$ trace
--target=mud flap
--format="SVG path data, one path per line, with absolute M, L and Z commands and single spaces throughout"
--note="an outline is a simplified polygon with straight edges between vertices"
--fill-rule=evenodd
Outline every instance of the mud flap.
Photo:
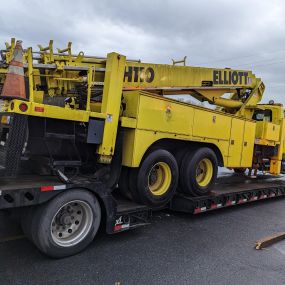
M 1 113 L 0 120 L 1 120 L 0 129 L 0 177 L 11 177 L 16 176 L 19 168 L 21 158 L 25 145 L 27 138 L 27 127 L 28 117 L 24 115 L 5 113 Z

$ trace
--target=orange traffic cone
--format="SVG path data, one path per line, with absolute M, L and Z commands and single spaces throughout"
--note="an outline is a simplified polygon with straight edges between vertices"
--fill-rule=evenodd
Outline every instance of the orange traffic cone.
M 17 40 L 13 55 L 13 58 L 9 65 L 8 70 L 0 98 L 5 99 L 16 99 L 27 100 L 25 89 L 24 69 L 23 66 L 23 55 L 22 42 Z

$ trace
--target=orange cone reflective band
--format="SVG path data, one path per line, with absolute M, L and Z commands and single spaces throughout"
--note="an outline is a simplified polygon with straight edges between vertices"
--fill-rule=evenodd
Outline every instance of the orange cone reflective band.
M 13 58 L 9 65 L 6 77 L 0 98 L 5 99 L 19 99 L 26 100 L 25 83 L 24 77 L 23 58 L 23 51 L 21 43 L 23 43 L 21 41 L 17 41 L 14 51 Z

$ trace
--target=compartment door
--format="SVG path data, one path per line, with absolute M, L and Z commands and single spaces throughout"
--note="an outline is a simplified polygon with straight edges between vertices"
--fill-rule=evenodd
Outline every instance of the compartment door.
M 242 158 L 243 140 L 244 129 L 244 125 L 245 121 L 238 119 L 233 118 L 232 120 L 231 127 L 231 131 L 229 143 L 228 160 L 228 167 L 240 167 Z
M 256 125 L 254 122 L 246 121 L 245 122 L 244 128 L 243 147 L 241 159 L 241 166 L 244 167 L 251 167 L 252 165 L 253 155 L 255 136 Z

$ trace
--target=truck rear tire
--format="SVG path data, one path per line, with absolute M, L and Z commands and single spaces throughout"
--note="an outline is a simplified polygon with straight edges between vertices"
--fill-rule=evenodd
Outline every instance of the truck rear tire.
M 101 219 L 101 207 L 95 195 L 85 190 L 73 189 L 75 190 L 68 190 L 60 194 L 48 202 L 33 209 L 33 215 L 28 215 L 27 218 L 30 218 L 30 226 L 23 230 L 28 231 L 27 235 L 34 243 L 40 251 L 53 258 L 60 258 L 76 254 L 80 252 L 92 242 L 98 230 Z
M 185 148 L 180 148 L 174 152 L 174 156 L 176 160 L 178 167 L 179 171 L 179 175 L 180 177 L 182 163 L 185 156 L 189 154 L 191 152 L 189 151 L 194 151 L 192 150 L 190 150 L 189 147 L 183 147 Z M 181 183 L 181 179 L 179 179 L 179 181 L 177 191 L 181 193 L 182 192 L 183 192 Z
M 131 192 L 129 188 L 129 175 L 130 169 L 128 167 L 124 167 L 124 165 L 122 168 L 120 177 L 118 185 L 119 187 L 119 191 L 121 194 L 123 196 L 131 200 L 135 200 L 134 199 Z
M 160 207 L 166 204 L 170 201 L 174 194 L 176 190 L 178 182 L 178 176 L 179 172 L 177 163 L 173 155 L 169 152 L 165 150 L 160 149 L 151 152 L 143 161 L 138 169 L 134 170 L 130 173 L 130 189 L 138 196 L 139 202 L 143 203 L 151 207 L 156 208 Z
M 217 178 L 218 166 L 217 158 L 213 150 L 207 147 L 203 147 L 188 153 L 183 160 L 180 171 L 180 182 L 182 187 L 182 191 L 187 194 L 190 194 L 194 196 L 200 196 L 207 195 L 213 187 Z

